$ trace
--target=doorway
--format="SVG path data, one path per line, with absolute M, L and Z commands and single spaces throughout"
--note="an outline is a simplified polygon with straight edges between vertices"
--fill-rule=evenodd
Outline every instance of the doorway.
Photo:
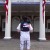
M 24 17 L 24 15 L 21 16 L 13 16 L 12 19 L 11 31 L 11 36 L 13 39 L 20 38 L 20 33 L 17 32 L 16 29 L 18 25 L 22 20 L 22 16 Z M 27 17 L 29 21 L 30 19 L 30 23 L 32 24 L 32 27 L 34 27 L 34 21 L 32 20 L 34 20 L 32 15 L 28 16 Z M 35 34 L 31 33 L 30 37 L 31 35 L 31 39 L 35 37 L 32 36 Z

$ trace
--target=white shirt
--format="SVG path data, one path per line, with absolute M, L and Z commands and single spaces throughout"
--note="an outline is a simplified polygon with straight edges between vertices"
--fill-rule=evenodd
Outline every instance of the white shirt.
M 28 38 L 26 37 L 30 37 L 30 33 L 31 30 L 32 32 L 33 30 L 33 26 L 32 28 L 31 24 L 27 25 L 29 27 L 29 31 L 27 32 L 21 31 L 20 24 L 21 26 L 21 22 L 17 27 L 17 31 L 18 29 L 20 31 L 20 35 L 23 37 Z

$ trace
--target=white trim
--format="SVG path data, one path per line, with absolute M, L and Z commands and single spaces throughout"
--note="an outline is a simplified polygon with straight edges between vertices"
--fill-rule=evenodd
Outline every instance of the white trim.
M 39 40 L 46 40 L 46 38 L 39 38 Z
M 11 37 L 4 37 L 4 39 L 11 39 Z

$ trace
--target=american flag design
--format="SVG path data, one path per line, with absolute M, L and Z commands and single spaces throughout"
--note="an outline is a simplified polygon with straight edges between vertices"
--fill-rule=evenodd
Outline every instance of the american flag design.
M 6 13 L 6 22 L 8 22 L 8 0 L 5 0 L 5 4 L 4 5 Z
M 44 22 L 44 16 L 45 8 L 46 0 L 43 0 L 42 4 L 42 8 L 43 20 L 43 24 Z

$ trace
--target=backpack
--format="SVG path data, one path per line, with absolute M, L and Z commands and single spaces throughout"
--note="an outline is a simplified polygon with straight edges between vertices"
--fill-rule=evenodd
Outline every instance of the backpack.
M 28 28 L 29 22 L 21 22 L 21 31 L 29 31 L 29 26 Z

